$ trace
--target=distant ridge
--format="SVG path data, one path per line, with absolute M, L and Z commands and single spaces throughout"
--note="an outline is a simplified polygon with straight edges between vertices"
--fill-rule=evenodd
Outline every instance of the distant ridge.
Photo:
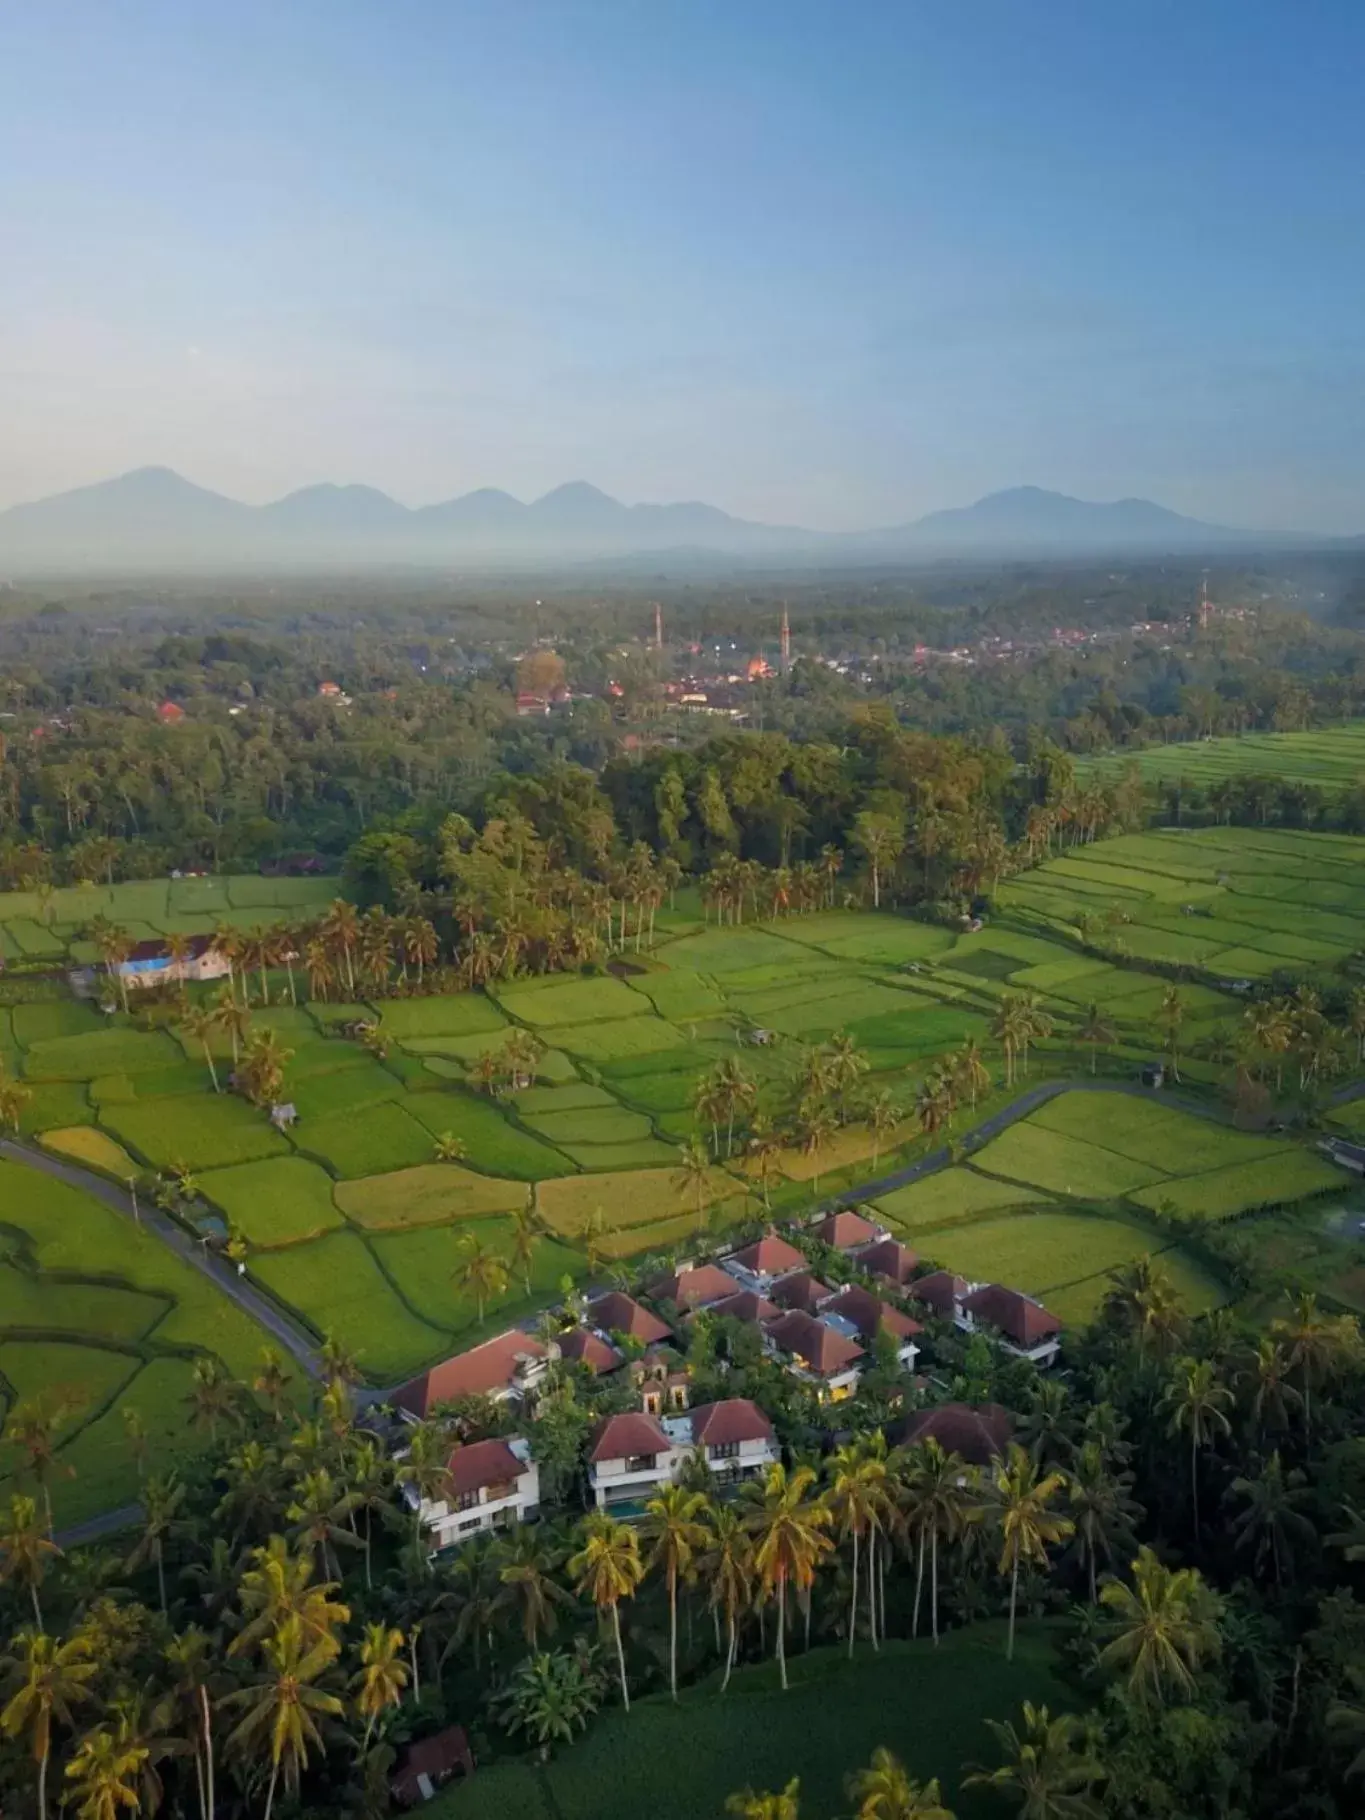
M 0 512 L 0 563 L 39 568 L 294 566 L 389 564 L 499 566 L 666 554 L 848 563 L 950 557 L 1154 553 L 1335 541 L 1256 534 L 1203 523 L 1141 498 L 1096 504 L 1027 485 L 994 493 L 969 506 L 939 511 L 900 526 L 854 533 L 821 533 L 742 520 L 702 501 L 626 505 L 582 480 L 565 483 L 528 504 L 498 489 L 483 488 L 450 500 L 411 509 L 371 486 L 324 483 L 303 488 L 264 506 L 250 506 L 197 486 L 165 466 L 146 468 Z

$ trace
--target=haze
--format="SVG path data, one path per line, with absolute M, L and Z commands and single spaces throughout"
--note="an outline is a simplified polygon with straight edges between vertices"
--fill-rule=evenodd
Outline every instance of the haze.
M 319 480 L 366 481 L 414 505 L 489 484 L 529 497 L 579 475 L 627 500 L 706 498 L 743 517 L 833 529 L 895 522 L 1023 481 L 1099 498 L 1138 493 L 1217 522 L 1338 532 L 1365 529 L 1361 58 L 1365 17 L 1351 4 L 1041 5 L 606 4 L 260 3 L 221 7 L 49 0 L 0 20 L 0 246 L 0 506 L 152 463 L 258 502 Z

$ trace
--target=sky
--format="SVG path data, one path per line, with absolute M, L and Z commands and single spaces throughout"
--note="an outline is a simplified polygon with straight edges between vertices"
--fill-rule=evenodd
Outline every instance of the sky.
M 628 501 L 703 498 L 745 517 L 831 529 L 886 525 L 1025 482 L 1099 499 L 1141 494 L 1218 523 L 1365 532 L 1365 5 L 1340 0 L 488 0 L 45 0 L 0 7 L 0 507 L 150 463 L 253 502 L 320 480 L 371 483 L 414 505 L 494 484 L 526 498 L 581 477 Z

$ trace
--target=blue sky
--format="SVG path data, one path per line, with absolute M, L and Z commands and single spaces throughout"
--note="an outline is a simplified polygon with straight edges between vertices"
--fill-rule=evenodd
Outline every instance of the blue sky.
M 582 476 L 629 500 L 704 497 L 746 516 L 835 527 L 890 523 L 1023 481 L 1102 498 L 1137 492 L 1227 523 L 1365 530 L 1365 8 L 1356 0 L 897 0 L 595 0 L 237 0 L 232 6 L 164 0 L 43 0 L 0 16 L 0 505 L 150 462 L 254 500 L 323 478 L 369 481 L 414 504 L 492 483 L 526 496 Z

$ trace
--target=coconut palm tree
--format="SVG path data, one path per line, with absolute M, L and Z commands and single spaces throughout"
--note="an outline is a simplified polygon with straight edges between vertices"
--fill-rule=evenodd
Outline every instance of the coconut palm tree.
M 872 1166 L 874 1174 L 878 1166 L 880 1154 L 885 1140 L 901 1121 L 903 1114 L 890 1090 L 883 1089 L 875 1095 L 867 1105 L 864 1115 L 873 1143 Z
M 1268 1434 L 1288 1432 L 1293 1413 L 1304 1409 L 1304 1397 L 1289 1379 L 1291 1365 L 1287 1351 L 1279 1339 L 1268 1334 L 1259 1337 L 1252 1352 L 1244 1357 L 1235 1375 L 1236 1383 L 1243 1393 L 1251 1433 L 1258 1442 Z
M 630 1526 L 611 1517 L 608 1511 L 591 1512 L 581 1529 L 581 1546 L 566 1565 L 580 1595 L 588 1596 L 600 1614 L 610 1611 L 624 1708 L 628 1711 L 630 1705 L 619 1613 L 621 1599 L 634 1597 L 645 1571 L 636 1533 Z
M 886 1528 L 892 1507 L 892 1490 L 884 1436 L 879 1432 L 872 1437 L 855 1439 L 838 1448 L 827 1461 L 828 1499 L 833 1521 L 841 1538 L 852 1543 L 850 1604 L 848 1624 L 848 1655 L 851 1660 L 855 1647 L 859 1593 L 860 1552 L 866 1543 L 869 1636 L 875 1650 L 878 1646 L 876 1556 L 877 1538 Z
M 1179 1033 L 1185 1017 L 1185 1001 L 1176 985 L 1172 984 L 1166 988 L 1157 1013 L 1157 1020 L 1165 1030 L 1167 1054 L 1173 1077 L 1178 1083 L 1180 1079 L 1178 1061 Z
M 1116 1555 L 1127 1554 L 1135 1545 L 1133 1528 L 1143 1512 L 1129 1495 L 1134 1481 L 1132 1472 L 1111 1469 L 1100 1441 L 1092 1439 L 1082 1443 L 1071 1469 L 1067 1488 L 1069 1506 L 1074 1523 L 1074 1551 L 1087 1576 L 1091 1605 L 1097 1601 L 1099 1569 L 1111 1567 Z
M 748 1482 L 743 1488 L 749 1526 L 754 1537 L 754 1567 L 765 1600 L 777 1596 L 776 1654 L 783 1691 L 788 1685 L 785 1654 L 786 1597 L 789 1584 L 801 1595 L 809 1591 L 820 1563 L 833 1546 L 826 1532 L 833 1516 L 825 1502 L 808 1496 L 817 1479 L 812 1467 L 801 1465 L 789 1470 L 780 1463 L 773 1463 L 762 1480 Z
M 1304 1471 L 1296 1468 L 1285 1469 L 1278 1449 L 1272 1453 L 1254 1476 L 1240 1476 L 1232 1481 L 1226 1501 L 1244 1506 L 1233 1522 L 1234 1547 L 1252 1550 L 1253 1566 L 1259 1573 L 1269 1556 L 1276 1585 L 1282 1586 L 1286 1567 L 1292 1570 L 1295 1547 L 1312 1548 L 1318 1533 L 1302 1511 L 1313 1500 Z
M 32 1603 L 36 1629 L 41 1632 L 44 1623 L 38 1594 L 49 1563 L 61 1556 L 62 1551 L 51 1539 L 39 1515 L 35 1499 L 17 1494 L 11 1497 L 8 1519 L 0 1533 L 0 1585 L 11 1582 L 27 1589 Z
M 205 1354 L 195 1360 L 192 1370 L 190 1395 L 185 1399 L 190 1406 L 190 1420 L 195 1427 L 208 1430 L 211 1440 L 216 1441 L 219 1422 L 232 1422 L 239 1416 L 238 1387 L 215 1355 Z
M 0 1130 L 19 1131 L 23 1113 L 32 1098 L 32 1090 L 27 1084 L 12 1079 L 5 1073 L 3 1063 L 0 1063 Z
M 708 1597 L 714 1614 L 724 1614 L 727 1637 L 725 1668 L 721 1688 L 723 1694 L 729 1686 L 735 1657 L 739 1615 L 750 1603 L 753 1587 L 753 1551 L 750 1537 L 740 1514 L 730 1503 L 717 1503 L 710 1508 L 708 1535 L 697 1563 L 699 1577 L 708 1590 Z
M 19 1631 L 10 1643 L 18 1686 L 0 1713 L 0 1731 L 13 1739 L 27 1732 L 33 1761 L 37 1766 L 38 1820 L 46 1820 L 46 1792 L 54 1723 L 71 1729 L 74 1709 L 93 1696 L 89 1685 L 98 1673 L 99 1663 L 93 1658 L 91 1638 L 79 1632 L 61 1644 L 38 1628 Z
M 534 1210 L 528 1205 L 514 1210 L 511 1216 L 511 1240 L 510 1261 L 523 1280 L 524 1291 L 528 1299 L 531 1294 L 531 1275 L 540 1235 Z
M 1305 1428 L 1311 1430 L 1311 1404 L 1313 1392 L 1336 1380 L 1360 1360 L 1362 1345 L 1359 1327 L 1350 1316 L 1333 1317 L 1321 1314 L 1315 1294 L 1303 1293 L 1296 1300 L 1290 1315 L 1271 1322 L 1270 1335 L 1283 1348 L 1290 1373 L 1296 1374 L 1303 1401 Z
M 639 1537 L 649 1548 L 645 1570 L 658 1569 L 665 1580 L 670 1609 L 670 1687 L 673 1700 L 677 1701 L 677 1624 L 679 1583 L 691 1580 L 697 1555 L 705 1545 L 708 1536 L 704 1518 L 709 1505 L 705 1495 L 676 1483 L 662 1487 L 647 1503 Z
M 294 1555 L 283 1538 L 275 1534 L 267 1544 L 252 1551 L 248 1569 L 242 1574 L 237 1592 L 241 1608 L 240 1626 L 227 1648 L 228 1657 L 247 1656 L 260 1650 L 267 1638 L 279 1631 L 287 1620 L 298 1619 L 306 1651 L 323 1650 L 331 1661 L 341 1652 L 337 1631 L 350 1619 L 350 1607 L 335 1601 L 336 1583 L 313 1583 L 313 1563 L 307 1555 Z
M 185 1497 L 185 1487 L 172 1476 L 153 1475 L 143 1486 L 141 1497 L 143 1527 L 142 1534 L 125 1564 L 126 1571 L 133 1572 L 150 1560 L 156 1568 L 160 1608 L 164 1617 L 167 1611 L 164 1559 L 165 1543 L 181 1530 L 182 1522 L 178 1514 Z
M 1141 1702 L 1162 1702 L 1170 1693 L 1184 1697 L 1193 1691 L 1197 1668 L 1220 1653 L 1222 1603 L 1194 1568 L 1170 1569 L 1145 1545 L 1132 1564 L 1133 1585 L 1110 1579 L 1101 1589 L 1100 1602 L 1112 1616 L 1108 1626 L 1112 1638 L 1099 1653 L 1100 1667 L 1125 1674 L 1129 1692 Z
M 266 1346 L 261 1350 L 260 1363 L 252 1380 L 252 1390 L 264 1399 L 272 1419 L 277 1427 L 282 1423 L 288 1399 L 288 1388 L 292 1380 L 281 1353 L 274 1346 Z
M 980 1094 L 984 1093 L 991 1085 L 991 1076 L 978 1043 L 972 1038 L 948 1058 L 948 1070 L 956 1092 L 967 1097 L 972 1111 L 976 1108 Z
M 1231 1432 L 1231 1424 L 1227 1412 L 1234 1400 L 1232 1391 L 1219 1380 L 1212 1360 L 1185 1358 L 1176 1361 L 1172 1377 L 1162 1393 L 1160 1404 L 1168 1417 L 1168 1432 L 1174 1437 L 1188 1435 L 1190 1446 L 1190 1468 L 1194 1529 L 1197 1540 L 1200 1532 L 1198 1457 L 1200 1452 Z
M 339 1486 L 326 1468 L 320 1466 L 302 1475 L 294 1500 L 284 1513 L 292 1526 L 289 1533 L 292 1539 L 310 1551 L 315 1565 L 326 1575 L 334 1571 L 340 1579 L 340 1565 L 334 1551 L 337 1545 L 358 1548 L 362 1546 L 358 1536 L 346 1523 L 353 1510 L 353 1502 L 348 1491 Z
M 468 1147 L 464 1140 L 447 1130 L 435 1139 L 434 1150 L 435 1160 L 444 1163 L 461 1163 L 468 1157 Z
M 335 1659 L 335 1650 L 320 1642 L 309 1642 L 302 1619 L 293 1615 L 284 1618 L 275 1632 L 263 1641 L 263 1669 L 258 1679 L 224 1696 L 222 1707 L 244 1714 L 227 1739 L 227 1749 L 249 1761 L 267 1759 L 271 1767 L 263 1820 L 270 1820 L 277 1787 L 282 1776 L 286 1792 L 296 1794 L 311 1751 L 324 1749 L 320 1720 L 344 1715 L 342 1699 L 317 1684 Z
M 705 1202 L 710 1183 L 711 1159 L 702 1144 L 694 1140 L 679 1148 L 679 1166 L 672 1179 L 672 1184 L 681 1197 L 695 1196 L 697 1226 L 701 1230 L 705 1223 Z
M 552 1634 L 558 1625 L 557 1607 L 571 1604 L 571 1596 L 553 1576 L 563 1562 L 563 1550 L 551 1544 L 544 1529 L 522 1525 L 494 1541 L 489 1550 L 489 1569 L 495 1576 L 500 1589 L 494 1600 L 494 1611 L 518 1610 L 522 1634 L 530 1650 L 535 1653 L 542 1633 Z
M 1104 1810 L 1091 1792 L 1104 1778 L 1104 1769 L 1092 1750 L 1084 1721 L 1069 1712 L 1052 1717 L 1047 1707 L 1023 1702 L 1022 1725 L 985 1720 L 1000 1748 L 1004 1761 L 993 1771 L 974 1767 L 964 1778 L 964 1787 L 988 1788 L 1014 1804 L 1018 1820 L 1100 1820 Z
M 74 1411 L 70 1402 L 65 1399 L 39 1396 L 14 1404 L 9 1412 L 5 1426 L 5 1438 L 20 1450 L 24 1457 L 24 1469 L 36 1482 L 42 1495 L 48 1535 L 53 1535 L 53 1516 L 51 1498 L 51 1479 L 55 1473 L 71 1476 L 72 1470 L 57 1461 L 58 1436 L 61 1425 Z
M 1091 1072 L 1093 1077 L 1097 1071 L 1097 1055 L 1100 1047 L 1109 1048 L 1117 1041 L 1117 1033 L 1114 1026 L 1104 1016 L 1098 1004 L 1092 1002 L 1087 1008 L 1084 1020 L 1077 1032 L 1078 1041 L 1089 1046 L 1091 1053 Z
M 405 1639 L 401 1630 L 379 1623 L 366 1624 L 360 1647 L 360 1668 L 352 1679 L 356 1709 L 366 1722 L 361 1756 L 367 1751 L 375 1726 L 386 1711 L 400 1703 L 408 1681 L 408 1669 L 404 1659 Z
M 453 1274 L 453 1280 L 458 1291 L 472 1296 L 476 1303 L 478 1323 L 482 1324 L 487 1300 L 504 1294 L 508 1286 L 509 1275 L 506 1263 L 500 1256 L 492 1252 L 474 1235 L 466 1235 L 460 1245 L 460 1260 Z
M 739 1820 L 800 1820 L 799 1803 L 799 1778 L 792 1778 L 781 1792 L 756 1791 L 748 1788 L 727 1798 L 725 1811 Z
M 229 1035 L 235 1071 L 240 1061 L 242 1045 L 250 1032 L 251 1024 L 250 1011 L 243 1005 L 238 1003 L 230 985 L 213 1000 L 211 1013 L 215 1026 Z
M 1001 1045 L 1005 1057 L 1006 1073 L 1006 1086 L 1014 1085 L 1016 1059 L 1026 1040 L 1026 1017 L 1020 995 L 1005 993 L 999 999 L 991 1026 L 991 1033 Z
M 137 1813 L 142 1805 L 138 1779 L 145 1773 L 150 1753 L 146 1746 L 124 1741 L 108 1730 L 101 1728 L 86 1734 L 80 1741 L 74 1756 L 65 1766 L 64 1776 L 70 1786 L 64 1804 L 74 1804 L 79 1820 L 118 1820 L 122 1813 Z
M 1041 1474 L 1038 1465 L 1023 1447 L 1012 1442 L 1004 1459 L 996 1463 L 993 1478 L 993 1511 L 1002 1542 L 997 1572 L 1010 1578 L 1010 1593 L 1007 1659 L 1013 1659 L 1018 1583 L 1021 1566 L 1031 1564 L 1046 1569 L 1049 1564 L 1048 1548 L 1067 1539 L 1074 1531 L 1073 1521 L 1050 1508 L 1066 1487 L 1065 1475 L 1055 1471 Z
M 916 1558 L 916 1576 L 911 1636 L 917 1636 L 927 1554 L 930 1572 L 931 1634 L 938 1645 L 938 1563 L 940 1542 L 955 1543 L 982 1512 L 974 1474 L 958 1454 L 947 1452 L 933 1436 L 906 1452 L 901 1475 L 900 1508 L 905 1536 L 913 1542 Z
M 853 1820 L 955 1820 L 952 1812 L 943 1804 L 939 1781 L 935 1778 L 921 1785 L 911 1778 L 901 1762 L 885 1746 L 874 1749 L 869 1766 L 852 1774 L 848 1781 L 849 1798 L 855 1803 Z
M 1164 1353 L 1184 1330 L 1185 1322 L 1179 1296 L 1173 1281 L 1164 1267 L 1148 1255 L 1109 1271 L 1110 1288 L 1106 1292 L 1101 1307 L 1101 1318 L 1106 1324 L 1131 1334 L 1143 1355 Z

